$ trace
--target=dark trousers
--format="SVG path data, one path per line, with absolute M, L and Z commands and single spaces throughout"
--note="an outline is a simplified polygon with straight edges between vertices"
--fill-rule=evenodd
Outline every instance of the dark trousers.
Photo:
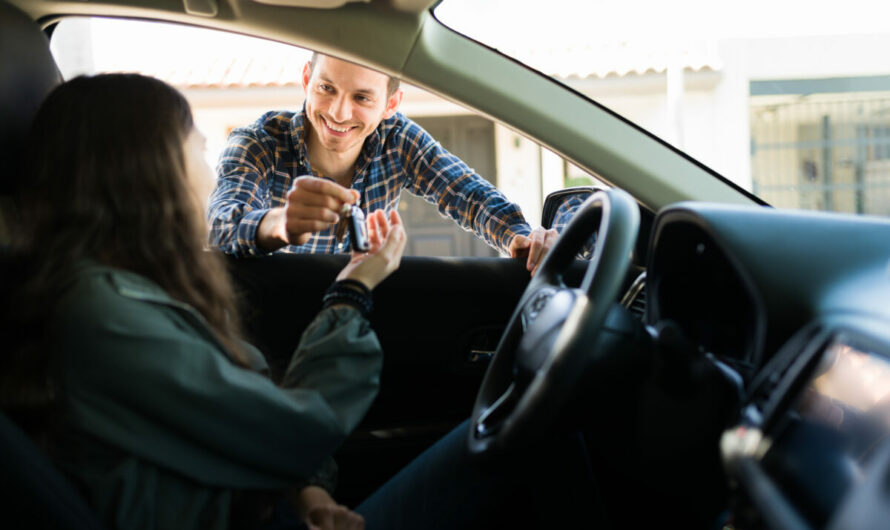
M 426 450 L 353 510 L 365 518 L 366 530 L 395 530 L 500 528 L 523 529 L 561 527 L 577 527 L 578 520 L 592 523 L 601 516 L 596 506 L 598 501 L 585 451 L 578 434 L 561 436 L 525 453 L 494 464 L 480 464 L 471 458 L 467 449 L 468 422 L 466 420 Z M 290 525 L 277 516 L 278 522 L 272 528 L 304 528 L 295 518 Z
M 514 471 L 502 469 L 485 469 L 474 463 L 468 454 L 466 441 L 468 425 L 465 421 L 420 455 L 357 507 L 355 511 L 364 516 L 367 530 L 384 529 L 443 529 L 474 528 L 477 523 L 490 520 L 504 504 L 504 500 L 512 496 L 518 486 Z

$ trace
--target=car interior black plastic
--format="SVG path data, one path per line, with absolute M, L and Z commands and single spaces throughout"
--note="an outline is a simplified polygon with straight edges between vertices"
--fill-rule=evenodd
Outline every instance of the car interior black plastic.
M 14 191 L 27 130 L 44 97 L 62 80 L 50 51 L 46 37 L 25 14 L 4 2 L 0 2 L 0 192 L 8 194 Z M 19 427 L 0 413 L 0 510 L 4 521 L 28 528 L 99 529 L 100 525 L 78 491 Z M 5 279 L 2 304 L 5 311 L 15 307 L 15 302 L 8 297 L 8 288 L 16 279 L 17 266 L 4 251 L 0 255 L 0 274 Z

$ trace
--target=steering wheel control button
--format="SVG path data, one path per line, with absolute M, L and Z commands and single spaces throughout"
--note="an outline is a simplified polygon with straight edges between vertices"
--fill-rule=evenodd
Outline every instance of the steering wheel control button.
M 556 293 L 556 289 L 550 288 L 544 288 L 539 291 L 535 295 L 525 306 L 522 313 L 522 323 L 523 331 L 527 330 L 528 328 L 537 317 L 547 304 L 548 300 Z
M 548 358 L 558 335 L 570 313 L 575 301 L 575 294 L 569 290 L 563 290 L 559 291 L 551 290 L 547 297 L 537 297 L 532 300 L 527 307 L 534 306 L 536 302 L 543 301 L 536 313 L 534 321 L 527 328 L 518 345 L 516 361 L 518 377 L 531 379 Z

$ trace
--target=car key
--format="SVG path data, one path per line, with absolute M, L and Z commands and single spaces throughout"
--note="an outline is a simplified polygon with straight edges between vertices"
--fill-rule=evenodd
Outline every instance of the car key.
M 348 218 L 350 226 L 349 230 L 351 247 L 354 252 L 367 252 L 369 249 L 369 241 L 367 231 L 367 227 L 363 211 L 357 206 L 352 206 L 350 214 Z
M 368 239 L 364 213 L 358 206 L 352 205 L 344 204 L 341 213 L 341 220 L 337 227 L 335 236 L 338 244 L 342 244 L 345 239 L 347 228 L 349 231 L 350 244 L 353 251 L 360 252 L 367 252 L 369 248 L 369 243 Z

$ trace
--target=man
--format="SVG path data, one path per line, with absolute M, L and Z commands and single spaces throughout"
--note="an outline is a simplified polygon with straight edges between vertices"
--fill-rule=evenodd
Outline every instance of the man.
M 465 229 L 473 231 L 492 246 L 514 257 L 525 257 L 528 270 L 533 274 L 558 235 L 555 230 L 530 229 L 518 206 L 508 201 L 498 190 L 438 144 L 429 134 L 398 111 L 403 95 L 397 80 L 379 72 L 315 53 L 302 71 L 302 83 L 306 96 L 302 112 L 268 112 L 250 126 L 233 131 L 219 161 L 217 186 L 210 199 L 211 243 L 234 255 L 256 255 L 278 250 L 299 253 L 332 253 L 348 251 L 335 236 L 343 204 L 358 204 L 367 213 L 383 208 L 388 212 L 396 208 L 402 187 L 427 200 Z

